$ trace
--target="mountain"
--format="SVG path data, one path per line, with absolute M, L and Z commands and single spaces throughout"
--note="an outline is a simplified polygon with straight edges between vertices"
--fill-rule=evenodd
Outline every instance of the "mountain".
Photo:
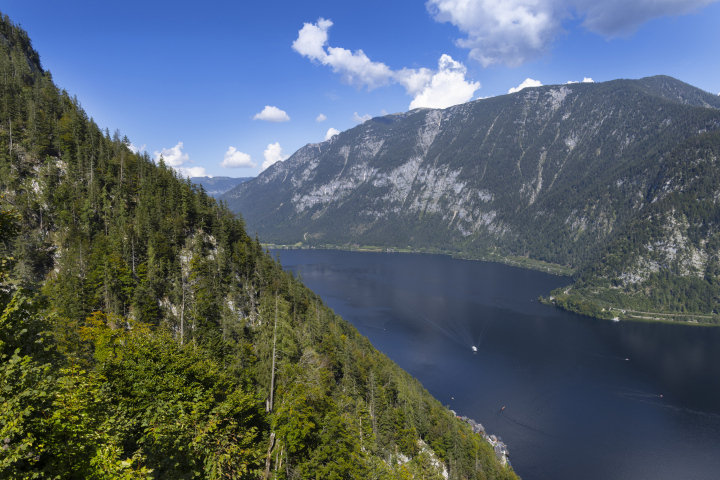
M 546 266 L 557 265 L 576 272 L 601 272 L 598 256 L 617 242 L 627 228 L 639 228 L 637 222 L 664 191 L 657 181 L 672 182 L 665 174 L 682 171 L 681 165 L 698 160 L 703 153 L 692 151 L 693 141 L 714 142 L 713 132 L 720 132 L 720 98 L 665 75 L 637 80 L 618 80 L 595 84 L 575 84 L 529 88 L 513 94 L 479 100 L 442 110 L 424 109 L 374 118 L 325 142 L 304 146 L 284 162 L 277 163 L 251 181 L 237 187 L 221 196 L 233 211 L 241 212 L 250 230 L 268 242 L 292 244 L 401 247 Z M 631 288 L 641 278 L 623 274 L 623 285 Z M 681 267 L 673 277 L 692 270 Z
M 100 128 L 42 67 L 27 34 L 3 15 L 0 24 L 0 175 L 0 478 L 244 479 L 249 478 L 429 478 L 516 479 L 512 469 L 502 464 L 488 442 L 427 393 L 420 383 L 379 352 L 248 235 L 242 221 L 198 187 L 146 153 L 132 153 L 129 139 Z
M 192 177 L 191 181 L 196 184 L 202 186 L 207 194 L 215 198 L 217 198 L 224 193 L 230 190 L 236 186 L 253 178 L 254 177 L 241 177 L 235 178 L 231 177 L 220 176 L 216 177 Z
M 570 293 L 554 292 L 558 302 L 582 303 L 582 299 L 590 299 L 606 311 L 595 316 L 630 316 L 663 320 L 686 320 L 716 324 L 720 323 L 720 256 L 720 206 L 717 201 L 720 196 L 720 131 L 703 133 L 688 139 L 667 155 L 660 170 L 646 192 L 645 206 L 581 269 Z M 615 308 L 612 314 L 608 308 Z

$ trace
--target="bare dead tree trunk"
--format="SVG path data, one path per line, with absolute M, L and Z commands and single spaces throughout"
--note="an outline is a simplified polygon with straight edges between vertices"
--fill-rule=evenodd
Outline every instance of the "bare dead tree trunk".
M 110 314 L 109 303 L 109 295 L 107 283 L 108 281 L 107 266 L 107 262 L 104 266 L 104 290 L 105 296 L 104 294 L 106 312 Z
M 270 435 L 269 445 L 266 459 L 265 471 L 263 477 L 266 480 L 269 478 L 270 472 L 271 457 L 272 449 L 274 445 L 275 438 L 275 434 L 273 431 Z
M 374 433 L 377 432 L 377 428 L 375 414 L 374 404 L 375 382 L 374 372 L 371 370 L 370 374 L 371 388 L 371 395 L 370 412 L 372 421 L 373 431 Z
M 136 280 L 138 278 L 136 274 L 135 267 L 135 259 L 134 240 L 134 231 L 131 235 L 131 239 L 132 259 L 132 270 L 133 276 L 134 276 Z
M 185 298 L 186 293 L 184 272 L 183 271 L 182 258 L 180 258 L 180 262 L 181 286 L 182 293 L 181 314 L 180 337 L 180 345 L 182 346 L 184 342 L 184 315 L 186 299 Z
M 276 335 L 278 315 L 278 296 L 276 292 L 275 317 L 273 335 L 273 347 L 272 360 L 271 375 L 270 398 L 268 408 L 268 412 L 271 412 L 273 408 L 274 394 L 274 381 L 275 375 L 276 353 Z

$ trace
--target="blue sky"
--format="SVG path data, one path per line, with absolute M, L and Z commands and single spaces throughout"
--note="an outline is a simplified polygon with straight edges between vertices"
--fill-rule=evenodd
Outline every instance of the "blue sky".
M 204 2 L 1 0 L 0 11 L 27 30 L 43 64 L 60 87 L 77 96 L 85 110 L 102 128 L 117 129 L 153 157 L 159 153 L 186 175 L 255 176 L 267 163 L 285 158 L 304 145 L 324 141 L 329 132 L 350 129 L 365 118 L 421 107 L 443 107 L 479 98 L 504 94 L 522 84 L 557 84 L 589 78 L 598 81 L 666 74 L 718 95 L 720 87 L 720 0 L 463 0 L 330 2 L 326 1 L 225 2 L 208 0 Z

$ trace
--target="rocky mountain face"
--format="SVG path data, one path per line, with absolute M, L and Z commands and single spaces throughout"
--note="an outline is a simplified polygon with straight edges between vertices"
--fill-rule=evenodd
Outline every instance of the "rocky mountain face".
M 720 98 L 667 76 L 617 81 L 594 84 L 574 84 L 531 88 L 509 95 L 480 100 L 442 110 L 424 109 L 374 118 L 323 143 L 306 145 L 284 162 L 277 163 L 256 178 L 233 189 L 222 197 L 264 241 L 288 244 L 323 245 L 367 245 L 426 249 L 479 258 L 527 259 L 565 266 L 576 272 L 578 283 L 573 291 L 597 302 L 659 310 L 713 312 L 720 296 L 718 259 L 720 212 L 715 206 L 720 196 L 717 162 L 720 139 Z
M 582 268 L 572 290 L 583 297 L 598 300 L 603 304 L 646 311 L 678 313 L 674 319 L 683 319 L 693 313 L 711 314 L 695 318 L 704 322 L 719 323 L 720 287 L 720 179 L 720 132 L 708 132 L 689 138 L 668 155 L 647 193 L 644 207 L 613 237 L 606 247 L 599 249 L 596 257 Z
M 433 247 L 470 254 L 491 251 L 575 266 L 590 258 L 592 252 L 648 204 L 648 197 L 669 153 L 687 138 L 720 129 L 720 99 L 669 77 L 654 77 L 638 80 L 620 80 L 597 84 L 576 84 L 526 89 L 518 93 L 481 100 L 441 110 L 424 109 L 374 118 L 325 142 L 304 146 L 286 161 L 272 166 L 256 179 L 241 185 L 222 196 L 234 211 L 242 213 L 251 231 L 257 231 L 263 240 L 281 243 L 357 244 L 390 246 Z

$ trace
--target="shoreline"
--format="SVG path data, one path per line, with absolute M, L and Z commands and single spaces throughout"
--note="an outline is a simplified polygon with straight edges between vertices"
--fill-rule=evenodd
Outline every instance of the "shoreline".
M 350 246 L 330 244 L 310 245 L 299 242 L 295 244 L 285 244 L 263 243 L 262 248 L 283 250 L 298 249 L 317 249 L 330 250 L 353 251 L 376 253 L 411 253 L 426 254 L 447 255 L 453 258 L 464 260 L 493 262 L 547 273 L 552 275 L 569 277 L 575 273 L 575 269 L 524 257 L 505 256 L 492 254 L 474 255 L 464 253 L 431 248 L 410 248 L 354 245 Z
M 608 305 L 574 294 L 553 295 L 552 291 L 548 297 L 539 296 L 538 300 L 543 304 L 588 317 L 611 321 L 626 321 L 650 323 L 678 324 L 694 326 L 715 327 L 720 326 L 720 316 L 703 313 L 675 313 L 642 311 Z M 586 307 L 589 311 L 579 311 Z
M 443 250 L 426 248 L 404 248 L 354 245 L 350 246 L 329 244 L 315 245 L 307 245 L 300 242 L 292 245 L 267 243 L 262 244 L 264 249 L 287 250 L 333 250 L 376 253 L 408 253 L 446 255 L 461 260 L 492 262 L 546 273 L 558 276 L 565 276 L 569 277 L 574 273 L 574 269 L 523 257 L 512 257 L 488 254 L 481 256 L 476 256 Z M 539 299 L 543 304 L 591 318 L 596 318 L 613 321 L 614 317 L 621 321 L 627 321 L 690 325 L 701 326 L 720 326 L 720 316 L 714 316 L 702 313 L 690 314 L 638 311 L 606 305 L 602 306 L 595 301 L 582 297 L 577 300 L 593 306 L 597 313 L 593 312 L 586 313 L 578 310 L 560 305 L 556 302 L 556 298 L 551 295 L 547 298 L 540 296 Z M 607 316 L 613 311 L 615 316 Z

